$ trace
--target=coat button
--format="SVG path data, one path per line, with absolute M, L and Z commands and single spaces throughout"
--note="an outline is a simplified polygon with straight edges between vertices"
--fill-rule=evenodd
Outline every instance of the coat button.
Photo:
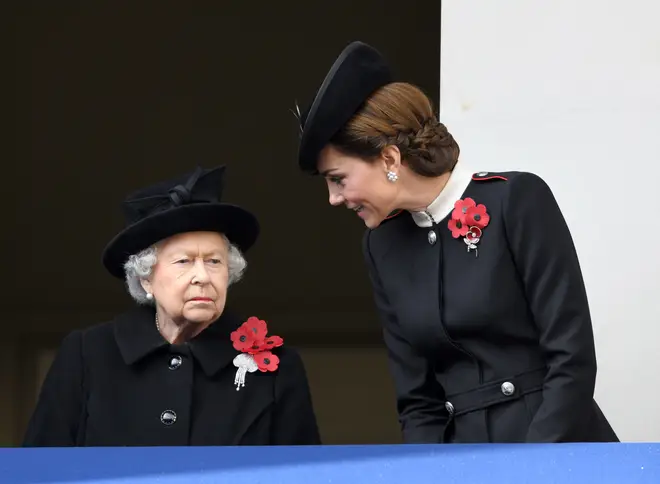
M 175 412 L 171 410 L 166 410 L 161 414 L 160 419 L 163 424 L 169 426 L 175 423 L 177 417 Z
M 181 356 L 175 355 L 177 356 L 173 356 L 170 358 L 168 366 L 170 370 L 174 370 L 180 367 L 182 363 L 182 359 Z
M 501 390 L 504 395 L 508 396 L 512 395 L 515 391 L 515 387 L 513 383 L 506 381 L 508 382 L 504 382 L 501 386 Z
M 445 407 L 450 416 L 452 416 L 453 415 L 455 410 L 453 405 L 451 402 L 447 401 L 446 403 L 445 401 Z

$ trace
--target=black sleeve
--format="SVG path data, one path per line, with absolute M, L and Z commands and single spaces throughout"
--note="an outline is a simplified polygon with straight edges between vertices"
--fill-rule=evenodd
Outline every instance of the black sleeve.
M 383 329 L 384 340 L 388 353 L 389 365 L 395 388 L 397 403 L 397 409 L 403 437 L 404 443 L 442 443 L 444 431 L 448 418 L 444 405 L 444 390 L 437 381 L 427 359 L 417 353 L 402 334 L 395 312 L 389 303 L 387 296 L 382 286 L 369 249 L 369 231 L 363 237 L 363 252 L 372 286 L 376 306 Z
M 512 179 L 508 198 L 504 207 L 506 230 L 514 260 L 522 280 L 530 309 L 539 331 L 539 342 L 545 357 L 548 370 L 543 389 L 543 401 L 533 419 L 527 435 L 527 442 L 561 442 L 579 439 L 586 422 L 585 416 L 592 403 L 597 369 L 593 331 L 587 297 L 577 255 L 570 232 L 558 205 L 548 185 L 536 175 L 524 173 Z
M 280 353 L 280 362 L 275 387 L 275 408 L 272 432 L 272 445 L 320 445 L 321 441 L 304 364 L 297 351 L 288 348 Z
M 82 333 L 75 330 L 64 339 L 42 385 L 37 404 L 29 422 L 23 443 L 23 447 L 68 447 L 75 446 L 81 414 L 84 405 L 82 343 Z

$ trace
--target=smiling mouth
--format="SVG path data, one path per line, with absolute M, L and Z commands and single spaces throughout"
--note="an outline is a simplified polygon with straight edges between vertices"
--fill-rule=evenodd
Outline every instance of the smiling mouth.
M 210 298 L 201 297 L 197 297 L 195 298 L 191 298 L 190 301 L 208 302 L 212 302 L 212 299 Z
M 364 207 L 361 205 L 360 205 L 353 208 L 352 209 L 354 212 L 359 213 L 362 211 L 363 211 Z

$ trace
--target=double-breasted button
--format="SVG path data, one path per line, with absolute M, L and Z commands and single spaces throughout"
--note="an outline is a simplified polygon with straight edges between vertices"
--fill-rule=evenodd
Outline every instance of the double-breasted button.
M 507 396 L 508 396 L 512 395 L 515 391 L 515 387 L 513 383 L 507 381 L 507 382 L 502 383 L 501 388 L 502 393 Z
M 171 410 L 167 410 L 161 413 L 160 419 L 163 424 L 169 426 L 175 423 L 177 417 L 175 412 Z
M 170 358 L 168 366 L 170 370 L 174 370 L 180 367 L 183 361 L 181 357 L 182 356 L 176 355 Z
M 446 403 L 445 401 L 445 407 L 450 416 L 452 416 L 453 415 L 455 410 L 453 405 L 451 402 L 447 401 Z

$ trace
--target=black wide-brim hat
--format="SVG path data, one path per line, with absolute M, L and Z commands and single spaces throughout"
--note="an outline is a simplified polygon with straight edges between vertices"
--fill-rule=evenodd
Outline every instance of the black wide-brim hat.
M 224 166 L 211 169 L 198 169 L 175 179 L 159 183 L 140 190 L 127 197 L 123 205 L 127 226 L 111 240 L 104 250 L 102 260 L 106 269 L 115 277 L 124 278 L 125 274 L 123 267 L 129 256 L 137 253 L 168 237 L 181 233 L 197 231 L 210 231 L 222 233 L 243 252 L 247 251 L 257 240 L 259 233 L 259 225 L 255 215 L 238 206 L 221 202 L 223 187 Z
M 380 88 L 392 82 L 392 75 L 386 61 L 378 51 L 369 45 L 362 42 L 357 41 L 349 44 L 335 61 L 317 92 L 313 101 L 304 113 L 298 113 L 301 127 L 301 137 L 299 149 L 299 166 L 304 172 L 316 173 L 319 153 L 355 114 L 369 97 Z

